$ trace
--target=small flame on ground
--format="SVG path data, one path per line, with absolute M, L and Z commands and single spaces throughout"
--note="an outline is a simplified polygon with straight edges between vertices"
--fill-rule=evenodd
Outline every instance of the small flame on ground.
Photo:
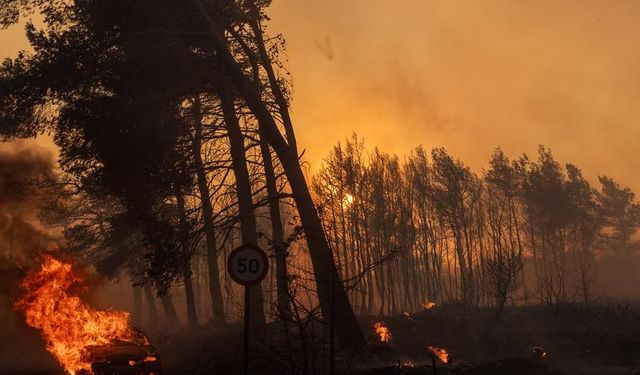
M 407 368 L 411 368 L 415 367 L 414 363 L 411 361 L 405 361 L 397 360 L 396 365 L 396 367 L 402 369 Z
M 409 320 L 413 319 L 412 318 L 411 314 L 408 312 L 403 312 L 403 317 Z
M 446 349 L 436 347 L 432 346 L 428 346 L 427 349 L 436 357 L 445 364 L 449 362 L 449 355 Z
M 426 301 L 422 303 L 422 307 L 426 310 L 430 310 L 438 306 L 437 305 L 437 304 L 433 302 L 427 301 Z
M 548 357 L 546 351 L 541 347 L 537 346 L 532 348 L 533 355 L 540 359 Z
M 387 343 L 391 341 L 392 335 L 390 331 L 384 322 L 379 321 L 374 323 L 374 327 L 376 336 L 381 343 Z
M 73 295 L 71 289 L 82 285 L 84 279 L 73 272 L 71 264 L 59 261 L 50 256 L 46 256 L 40 269 L 34 269 L 20 282 L 25 293 L 15 306 L 25 314 L 27 324 L 42 331 L 48 349 L 70 375 L 75 375 L 82 371 L 88 374 L 93 374 L 86 346 L 110 344 L 114 339 L 129 341 L 135 340 L 135 333 L 129 326 L 129 313 L 114 311 L 101 311 L 92 309 L 77 296 Z

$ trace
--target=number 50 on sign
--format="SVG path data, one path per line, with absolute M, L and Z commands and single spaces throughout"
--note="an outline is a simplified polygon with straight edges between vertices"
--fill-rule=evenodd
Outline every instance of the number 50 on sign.
M 242 285 L 254 285 L 260 283 L 265 277 L 268 271 L 268 259 L 263 250 L 256 246 L 250 245 L 242 245 L 232 251 L 228 258 L 227 266 L 229 274 L 234 281 Z

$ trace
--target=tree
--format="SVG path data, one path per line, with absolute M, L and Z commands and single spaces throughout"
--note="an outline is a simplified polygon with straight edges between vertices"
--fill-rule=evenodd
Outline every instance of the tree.
M 569 212 L 570 222 L 567 237 L 570 254 L 574 264 L 576 277 L 575 285 L 585 304 L 588 308 L 592 298 L 594 275 L 594 266 L 595 260 L 594 247 L 598 234 L 601 230 L 602 224 L 598 214 L 598 205 L 596 199 L 596 193 L 582 174 L 579 168 L 571 164 L 566 164 L 567 180 L 565 186 L 569 203 Z
M 147 241 L 153 244 L 153 257 L 148 270 L 154 276 L 169 280 L 179 276 L 183 268 L 167 257 L 175 255 L 169 241 L 155 234 L 163 225 L 156 212 L 174 192 L 172 187 L 182 170 L 176 168 L 181 160 L 178 144 L 185 136 L 185 118 L 180 115 L 184 100 L 200 93 L 218 94 L 223 87 L 236 91 L 249 108 L 263 135 L 273 149 L 285 172 L 304 227 L 316 278 L 316 285 L 324 316 L 328 318 L 335 312 L 336 330 L 343 343 L 353 348 L 363 347 L 364 339 L 336 269 L 298 159 L 285 90 L 275 75 L 271 53 L 262 34 L 263 10 L 268 2 L 251 4 L 247 7 L 233 2 L 140 2 L 121 4 L 98 2 L 89 0 L 71 4 L 48 4 L 37 1 L 9 1 L 2 18 L 9 23 L 15 21 L 14 11 L 37 6 L 46 14 L 47 33 L 37 32 L 32 25 L 29 34 L 35 53 L 5 64 L 2 77 L 3 85 L 2 99 L 4 108 L 20 109 L 2 111 L 1 118 L 5 136 L 29 136 L 48 129 L 55 132 L 56 143 L 62 147 L 63 165 L 70 173 L 91 174 L 116 195 L 123 197 L 128 213 L 144 227 L 143 233 Z M 46 126 L 41 126 L 42 113 L 40 108 L 56 108 Z M 279 132 L 277 119 L 282 119 L 287 139 Z M 270 97 L 278 103 L 276 113 L 271 111 Z M 251 31 L 238 32 L 237 25 L 247 25 Z M 266 73 L 266 85 L 259 84 L 263 69 Z M 24 90 L 26 81 L 31 89 Z
M 599 207 L 599 215 L 603 222 L 604 229 L 602 237 L 606 244 L 615 254 L 627 257 L 631 255 L 631 239 L 640 224 L 640 205 L 634 202 L 635 195 L 630 189 L 621 187 L 612 179 L 602 175 L 599 179 L 601 187 L 600 191 L 596 195 Z
M 497 308 L 496 316 L 499 317 L 507 301 L 511 298 L 519 283 L 518 277 L 523 267 L 523 248 L 520 236 L 520 229 L 517 203 L 517 196 L 518 182 L 515 170 L 502 150 L 498 148 L 493 153 L 489 168 L 485 175 L 486 193 L 486 219 L 488 226 L 489 249 L 486 264 L 486 271 L 489 277 L 489 287 L 494 297 Z
M 217 53 L 226 72 L 258 122 L 259 126 L 281 162 L 286 174 L 304 229 L 312 261 L 318 295 L 324 316 L 331 320 L 332 313 L 335 314 L 336 332 L 346 346 L 358 349 L 364 346 L 365 340 L 352 309 L 332 258 L 331 251 L 324 233 L 321 222 L 304 177 L 292 139 L 286 140 L 279 131 L 276 120 L 263 100 L 260 88 L 247 76 L 231 51 L 229 43 L 223 37 L 225 31 L 237 35 L 223 17 L 231 11 L 243 13 L 247 11 L 235 4 L 226 10 L 219 2 L 205 3 L 199 0 L 194 0 L 202 16 L 207 22 L 213 47 Z M 280 108 L 282 116 L 288 116 L 288 107 Z M 261 63 L 265 66 L 271 66 L 271 61 L 262 58 Z M 252 12 L 249 17 L 263 17 L 263 15 Z M 244 40 L 235 36 L 235 42 L 242 44 Z M 259 23 L 260 19 L 253 21 Z M 258 71 L 252 72 L 257 75 Z
M 479 203 L 479 194 L 482 189 L 477 177 L 459 161 L 455 161 L 443 148 L 437 148 L 432 151 L 432 158 L 431 179 L 428 193 L 438 213 L 442 217 L 454 240 L 454 247 L 460 273 L 460 301 L 465 304 L 473 303 L 474 299 L 478 297 L 475 290 L 473 247 L 477 240 L 477 235 L 473 231 L 474 219 L 474 206 Z

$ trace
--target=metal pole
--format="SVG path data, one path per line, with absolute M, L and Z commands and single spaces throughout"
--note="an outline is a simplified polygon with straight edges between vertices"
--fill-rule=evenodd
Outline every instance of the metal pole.
M 250 286 L 245 286 L 244 301 L 244 363 L 244 375 L 249 375 L 249 351 L 250 329 Z

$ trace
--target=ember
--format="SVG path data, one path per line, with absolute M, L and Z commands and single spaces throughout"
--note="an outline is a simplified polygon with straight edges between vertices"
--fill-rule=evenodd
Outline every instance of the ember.
M 397 368 L 402 369 L 407 368 L 411 368 L 415 367 L 414 363 L 411 361 L 403 361 L 397 360 L 396 365 Z
M 436 357 L 445 364 L 449 362 L 449 355 L 446 349 L 436 347 L 432 346 L 428 346 L 427 349 Z
M 546 352 L 542 347 L 536 346 L 536 347 L 531 348 L 533 357 L 540 359 L 546 358 L 547 357 L 547 353 Z
M 432 310 L 433 308 L 437 307 L 437 304 L 433 302 L 428 301 L 424 301 L 426 302 L 423 302 L 422 306 L 424 309 L 425 310 Z
M 83 279 L 72 271 L 72 266 L 47 255 L 40 269 L 32 271 L 22 280 L 21 285 L 26 291 L 23 297 L 16 303 L 16 307 L 25 314 L 27 324 L 42 331 L 48 349 L 70 375 L 81 373 L 93 374 L 86 346 L 109 344 L 113 339 L 136 341 L 135 334 L 129 326 L 129 313 L 114 311 L 101 311 L 92 309 L 77 296 L 71 295 L 71 288 L 82 285 Z
M 375 332 L 376 336 L 381 343 L 387 343 L 391 341 L 392 335 L 385 323 L 380 321 L 381 322 L 375 322 L 374 325 Z

